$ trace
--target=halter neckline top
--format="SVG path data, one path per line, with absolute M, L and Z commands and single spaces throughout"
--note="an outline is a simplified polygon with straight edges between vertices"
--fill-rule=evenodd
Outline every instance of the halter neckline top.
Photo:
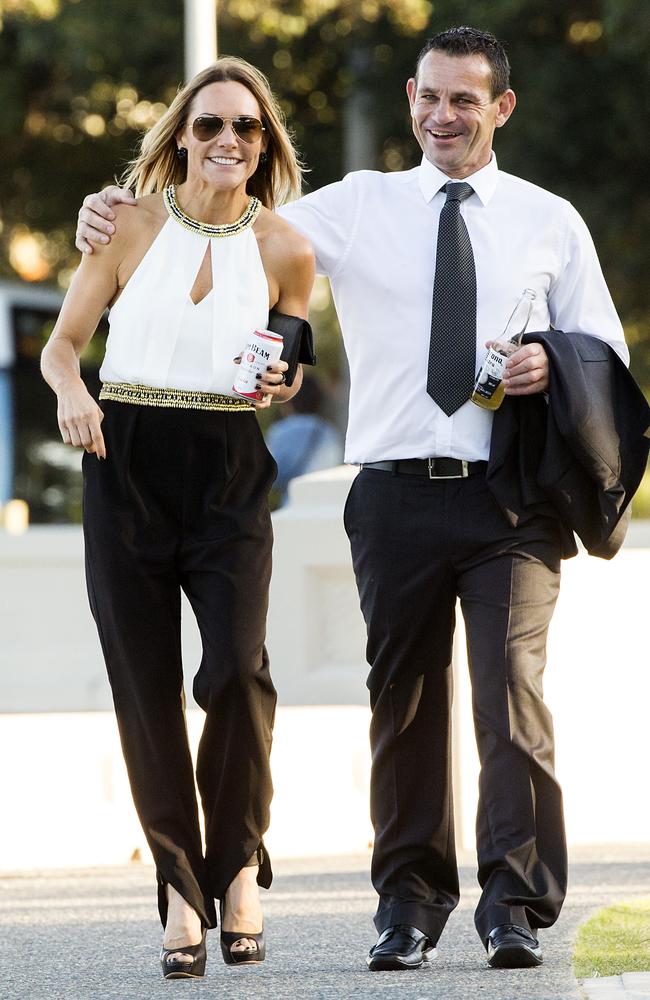
M 183 211 L 176 200 L 175 185 L 169 185 L 163 192 L 163 199 L 168 215 L 185 228 L 197 234 L 214 238 L 221 238 L 234 235 L 253 225 L 261 210 L 261 201 L 254 196 L 251 197 L 246 208 L 240 217 L 232 223 L 218 224 L 210 224 L 202 222 L 190 216 Z
M 244 215 L 232 225 L 235 231 L 206 234 L 186 225 L 172 211 L 130 278 L 109 314 L 109 332 L 104 360 L 99 373 L 102 382 L 204 391 L 231 395 L 235 371 L 234 358 L 239 355 L 252 331 L 267 327 L 269 307 L 269 289 L 253 227 L 261 206 L 256 199 L 252 199 Z M 190 294 L 207 252 L 211 260 L 212 289 L 195 305 Z

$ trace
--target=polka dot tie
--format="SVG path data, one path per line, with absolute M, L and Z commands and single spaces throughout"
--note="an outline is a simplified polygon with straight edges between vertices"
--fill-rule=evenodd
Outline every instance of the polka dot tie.
M 441 212 L 438 232 L 427 384 L 427 392 L 449 417 L 471 396 L 475 380 L 476 350 L 476 276 L 472 246 L 465 223 L 460 213 L 460 203 L 474 192 L 472 186 L 463 182 L 445 184 L 446 200 Z

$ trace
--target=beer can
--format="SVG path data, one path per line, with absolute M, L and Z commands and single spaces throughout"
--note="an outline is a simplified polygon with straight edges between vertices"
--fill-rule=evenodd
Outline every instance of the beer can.
M 259 377 L 266 370 L 268 366 L 278 361 L 282 352 L 283 340 L 282 335 L 266 330 L 255 330 L 247 340 L 232 388 L 233 393 L 251 401 L 261 401 L 264 397 L 264 393 L 256 388 Z

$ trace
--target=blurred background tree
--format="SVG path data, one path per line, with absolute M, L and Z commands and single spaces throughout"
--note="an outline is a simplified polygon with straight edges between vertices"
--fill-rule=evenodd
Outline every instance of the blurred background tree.
M 519 107 L 510 124 L 496 137 L 500 165 L 571 199 L 584 216 L 594 236 L 612 293 L 625 323 L 637 379 L 650 387 L 650 284 L 647 280 L 650 197 L 648 175 L 650 4 L 624 0 L 430 0 L 221 0 L 219 7 L 219 50 L 251 59 L 268 74 L 290 120 L 310 171 L 307 183 L 314 188 L 340 177 L 346 169 L 364 166 L 390 170 L 407 168 L 417 163 L 419 150 L 411 137 L 404 87 L 424 37 L 451 24 L 468 23 L 491 29 L 508 44 Z M 81 196 L 111 181 L 130 156 L 139 132 L 153 122 L 172 97 L 183 75 L 182 0 L 130 3 L 119 0 L 0 0 L 0 78 L 2 159 L 0 163 L 1 275 L 66 283 L 77 260 L 71 237 Z
M 495 140 L 500 166 L 569 198 L 583 215 L 595 239 L 608 283 L 624 322 L 638 381 L 650 389 L 650 283 L 647 279 L 650 220 L 647 137 L 650 130 L 650 4 L 634 0 L 406 0 L 218 0 L 219 51 L 245 56 L 267 73 L 291 123 L 307 166 L 308 188 L 317 188 L 352 168 L 407 169 L 419 161 L 419 149 L 412 137 L 404 88 L 424 38 L 452 24 L 468 23 L 494 31 L 509 48 L 518 110 Z M 161 115 L 183 77 L 183 5 L 181 0 L 129 3 L 122 0 L 0 0 L 0 78 L 2 158 L 0 162 L 0 276 L 67 284 L 77 259 L 72 236 L 82 195 L 112 182 L 131 155 L 139 133 Z M 323 368 L 335 378 L 341 361 L 328 297 L 321 289 L 314 301 Z

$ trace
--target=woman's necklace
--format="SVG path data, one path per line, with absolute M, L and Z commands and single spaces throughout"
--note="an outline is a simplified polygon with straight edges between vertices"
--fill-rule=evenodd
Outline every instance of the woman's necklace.
M 178 205 L 175 195 L 175 186 L 171 185 L 163 190 L 164 203 L 169 215 L 185 228 L 190 231 L 202 236 L 214 238 L 225 237 L 235 235 L 252 226 L 259 214 L 262 206 L 260 200 L 252 195 L 246 209 L 239 219 L 231 223 L 220 225 L 213 225 L 199 221 L 186 214 Z

